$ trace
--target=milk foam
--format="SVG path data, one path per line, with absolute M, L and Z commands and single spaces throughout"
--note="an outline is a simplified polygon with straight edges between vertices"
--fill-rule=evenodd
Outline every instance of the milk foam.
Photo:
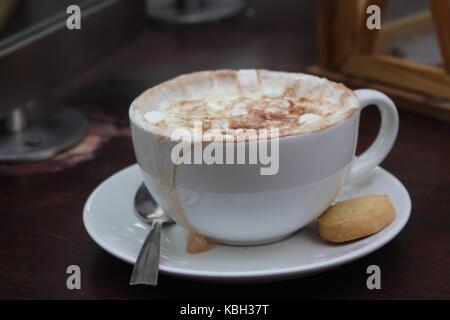
M 202 121 L 204 129 L 279 129 L 281 136 L 301 134 L 325 129 L 351 116 L 358 108 L 358 102 L 354 93 L 344 86 L 318 77 L 297 73 L 276 72 L 263 70 L 221 70 L 195 73 L 181 76 L 163 83 L 146 91 L 133 102 L 132 107 L 136 121 L 147 130 L 170 137 L 171 132 L 178 128 L 193 128 L 195 121 Z
M 152 124 L 156 124 L 162 121 L 166 118 L 166 116 L 163 112 L 155 110 L 153 110 L 146 113 L 145 112 L 144 118 L 148 123 Z
M 314 123 L 318 123 L 322 120 L 322 116 L 310 113 L 309 113 L 301 115 L 298 119 L 298 123 L 301 125 Z

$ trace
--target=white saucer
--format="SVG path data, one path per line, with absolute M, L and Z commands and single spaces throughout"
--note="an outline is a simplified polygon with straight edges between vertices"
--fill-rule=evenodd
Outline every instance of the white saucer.
M 392 175 L 383 169 L 378 167 L 372 175 L 361 181 L 345 188 L 338 198 L 340 200 L 357 196 L 372 194 L 388 194 L 398 213 L 395 221 L 379 233 L 361 240 L 342 245 L 333 245 L 325 242 L 320 239 L 314 225 L 310 225 L 284 241 L 264 246 L 244 247 L 219 246 L 211 251 L 196 255 L 185 253 L 186 233 L 179 225 L 165 227 L 162 233 L 160 271 L 164 273 L 179 276 L 209 280 L 234 281 L 264 280 L 305 276 L 332 268 L 354 260 L 373 252 L 394 238 L 402 229 L 409 219 L 411 208 L 411 200 L 405 187 Z M 85 206 L 83 218 L 85 227 L 92 239 L 107 252 L 124 261 L 134 263 L 149 228 L 136 217 L 133 205 L 134 194 L 142 181 L 138 166 L 133 165 L 115 174 L 99 185 L 89 198 Z

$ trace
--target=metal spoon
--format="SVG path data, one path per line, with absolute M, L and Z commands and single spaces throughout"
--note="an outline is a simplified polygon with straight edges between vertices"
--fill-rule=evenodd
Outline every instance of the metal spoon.
M 144 222 L 151 225 L 151 229 L 144 242 L 136 261 L 130 280 L 130 285 L 143 284 L 157 286 L 160 255 L 160 248 L 161 228 L 164 223 L 173 223 L 174 221 L 166 215 L 156 202 L 143 183 L 139 188 L 135 196 L 134 203 L 139 218 Z

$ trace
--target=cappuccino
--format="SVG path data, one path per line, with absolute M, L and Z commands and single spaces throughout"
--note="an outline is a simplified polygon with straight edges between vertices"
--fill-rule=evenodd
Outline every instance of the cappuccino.
M 394 104 L 386 95 L 373 90 L 360 90 L 353 92 L 342 85 L 310 75 L 259 70 L 220 70 L 194 73 L 178 77 L 147 90 L 134 100 L 129 110 L 134 149 L 147 188 L 164 211 L 188 232 L 186 249 L 190 252 L 197 253 L 213 248 L 215 243 L 235 245 L 255 245 L 278 241 L 296 232 L 313 221 L 329 207 L 346 182 L 353 181 L 371 172 L 387 155 L 395 140 L 398 128 L 398 115 Z M 381 110 L 382 126 L 374 144 L 359 157 L 355 158 L 359 121 L 359 110 L 374 104 Z M 260 169 L 267 169 L 260 156 L 255 166 L 251 160 L 240 165 L 239 154 L 255 155 L 253 146 L 258 145 L 258 155 L 270 144 L 270 156 L 275 151 L 272 161 L 268 161 L 275 174 L 263 175 Z M 257 134 L 247 135 L 246 142 L 233 144 L 228 141 L 241 141 L 237 137 L 246 130 L 276 132 L 282 139 Z M 208 141 L 209 129 L 232 137 L 224 144 Z M 181 146 L 181 152 L 175 152 L 176 159 L 193 152 L 194 164 L 174 161 L 173 156 L 177 146 Z M 197 152 L 199 157 L 207 155 L 207 161 L 195 164 Z M 228 158 L 239 160 L 228 165 Z M 222 147 L 224 151 L 225 160 L 220 159 Z M 235 158 L 231 151 L 236 151 Z
M 211 130 L 222 133 L 225 137 L 239 134 L 240 130 L 278 129 L 280 137 L 303 134 L 323 130 L 351 116 L 358 108 L 358 101 L 354 93 L 343 85 L 306 74 L 278 72 L 263 70 L 219 70 L 199 72 L 181 76 L 163 83 L 146 91 L 133 102 L 134 113 L 138 122 L 149 131 L 158 135 L 170 137 L 175 130 L 181 128 L 188 130 L 194 134 L 196 129 L 193 123 L 201 121 L 203 133 Z

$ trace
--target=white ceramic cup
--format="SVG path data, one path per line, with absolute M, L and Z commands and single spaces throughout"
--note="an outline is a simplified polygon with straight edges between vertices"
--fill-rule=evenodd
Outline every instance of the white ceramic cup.
M 164 211 L 186 228 L 193 229 L 203 235 L 225 244 L 238 245 L 256 245 L 280 240 L 292 234 L 313 221 L 329 207 L 344 185 L 368 174 L 382 161 L 392 148 L 397 135 L 399 123 L 396 107 L 389 97 L 377 91 L 371 90 L 356 90 L 356 94 L 359 101 L 359 110 L 350 117 L 326 129 L 311 133 L 280 138 L 279 145 L 279 173 L 271 176 L 260 175 L 260 165 L 211 165 L 203 164 L 174 166 L 171 160 L 171 150 L 174 145 L 170 141 L 162 140 L 138 124 L 134 108 L 130 108 L 130 116 L 133 142 L 137 160 L 142 170 L 144 182 Z M 359 157 L 355 157 L 360 114 L 360 110 L 373 103 L 381 112 L 381 128 L 373 144 Z

